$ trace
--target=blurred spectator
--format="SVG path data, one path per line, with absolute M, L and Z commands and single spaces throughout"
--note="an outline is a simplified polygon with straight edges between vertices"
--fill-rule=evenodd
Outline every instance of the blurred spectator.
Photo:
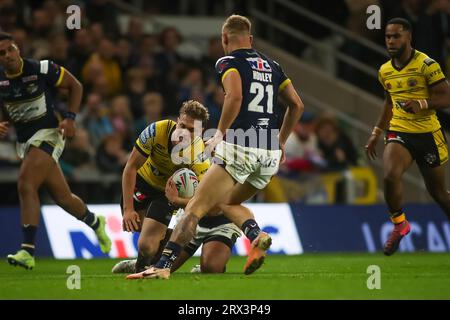
M 127 38 L 123 37 L 121 37 L 117 42 L 116 54 L 120 67 L 122 75 L 123 74 L 125 74 L 127 70 L 134 66 L 135 64 L 135 59 L 132 55 L 132 46 L 130 42 Z
M 194 99 L 194 91 L 198 95 L 203 91 L 203 78 L 202 69 L 195 67 L 188 69 L 186 75 L 182 78 L 181 83 L 179 87 L 178 94 L 178 100 L 180 104 L 187 100 Z M 201 94 L 201 99 L 197 96 L 196 98 L 201 102 L 204 100 Z
M 89 20 L 93 23 L 100 23 L 105 33 L 109 36 L 114 37 L 119 34 L 119 29 L 117 19 L 117 11 L 115 5 L 108 0 L 91 0 L 86 2 L 86 15 Z
M 167 27 L 160 33 L 160 44 L 162 48 L 161 52 L 157 53 L 155 57 L 158 74 L 163 76 L 168 75 L 170 71 L 174 68 L 176 64 L 181 62 L 182 60 L 180 56 L 177 51 L 178 47 L 182 41 L 182 37 L 178 30 L 174 27 Z
M 110 112 L 109 116 L 114 132 L 120 135 L 124 142 L 125 146 L 130 146 L 134 141 L 134 123 L 132 114 L 130 110 L 129 101 L 127 96 L 123 95 L 120 95 L 113 98 L 111 102 Z
M 126 35 L 129 40 L 130 38 L 130 40 L 132 44 L 136 49 L 138 47 L 140 43 L 144 33 L 143 23 L 141 18 L 133 16 L 131 16 L 128 23 L 128 27 Z
M 6 32 L 12 32 L 15 28 L 19 26 L 19 4 L 14 2 L 14 0 L 5 0 L 0 2 L 0 29 Z
M 123 147 L 123 140 L 120 134 L 112 134 L 104 137 L 101 142 L 96 155 L 96 162 L 99 169 L 104 172 L 112 173 L 116 173 L 120 174 L 127 161 L 128 157 L 128 153 Z
M 92 93 L 87 96 L 86 103 L 80 114 L 79 120 L 83 127 L 88 130 L 91 143 L 95 148 L 99 145 L 104 136 L 108 135 L 113 133 L 113 128 L 111 123 L 107 115 L 107 110 L 102 102 L 102 97 L 98 94 Z
M 53 0 L 45 0 L 43 5 L 43 9 L 47 12 L 49 20 L 52 24 L 51 28 L 53 33 L 61 33 L 65 31 L 66 27 L 66 17 L 65 10 L 66 6 L 57 1 Z
M 27 34 L 26 30 L 22 28 L 17 28 L 13 30 L 12 29 L 11 34 L 15 42 L 18 46 L 23 57 L 31 58 L 33 55 L 33 50 Z
M 96 51 L 92 54 L 82 70 L 82 78 L 85 83 L 96 85 L 97 80 L 106 81 L 107 91 L 108 96 L 112 96 L 119 93 L 121 91 L 122 81 L 122 77 L 120 67 L 118 63 L 114 58 L 115 48 L 114 44 L 109 38 L 103 38 L 100 42 Z
M 89 135 L 88 131 L 82 128 L 78 128 L 75 135 L 72 139 L 68 141 L 66 145 L 60 161 L 63 161 L 65 164 L 66 172 L 70 173 L 73 169 L 82 167 L 91 164 L 91 161 L 93 153 L 89 139 Z
M 49 46 L 50 44 L 49 37 L 52 30 L 52 22 L 49 14 L 44 8 L 40 8 L 32 11 L 32 20 L 30 28 L 31 32 L 30 38 L 31 40 L 31 45 L 33 49 L 34 54 L 34 58 L 39 59 L 49 56 Z
M 183 59 L 178 53 L 178 49 L 182 41 L 181 35 L 177 29 L 171 26 L 162 30 L 159 38 L 162 51 L 155 54 L 155 71 L 159 81 L 162 84 L 161 89 L 156 89 L 163 94 L 165 101 L 165 105 L 164 116 L 175 116 L 178 114 L 179 106 L 179 96 L 173 93 L 178 91 L 181 75 L 185 74 L 188 67 Z
M 367 8 L 371 5 L 375 5 L 380 6 L 379 0 L 345 0 L 347 7 L 347 11 L 348 15 L 346 21 L 346 25 L 349 30 L 358 35 L 363 36 L 368 38 L 372 38 L 379 33 L 369 29 L 368 29 L 366 25 L 367 21 Z
M 287 168 L 293 171 L 312 171 L 325 166 L 325 162 L 321 155 L 321 152 L 318 145 L 318 140 L 315 131 L 315 116 L 313 113 L 305 111 L 303 114 L 299 122 L 295 126 L 293 131 L 288 138 L 285 145 L 286 165 Z
M 99 76 L 95 77 L 92 84 L 90 88 L 91 88 L 90 92 L 92 93 L 96 93 L 98 94 L 103 98 L 111 97 L 110 89 L 108 81 L 104 73 L 100 72 Z M 93 71 L 97 70 L 96 68 L 100 68 L 98 70 L 101 70 L 101 64 L 95 64 L 97 63 L 93 64 Z
M 47 58 L 62 66 L 66 66 L 66 63 L 68 59 L 68 47 L 69 45 L 67 40 L 64 34 L 60 34 L 55 36 L 54 36 L 52 41 L 50 44 L 50 53 L 48 57 Z
M 215 85 L 211 93 L 207 94 L 205 101 L 205 105 L 208 109 L 210 116 L 208 128 L 217 128 L 220 118 L 222 110 L 225 95 L 221 86 Z
M 154 56 L 158 45 L 158 39 L 156 35 L 145 34 L 142 38 L 139 44 L 138 51 L 136 55 L 136 66 L 144 72 L 146 78 L 149 79 L 155 76 L 155 60 Z
M 149 92 L 144 95 L 142 103 L 144 115 L 135 122 L 135 132 L 137 136 L 150 124 L 159 120 L 161 120 L 162 116 L 163 106 L 164 104 L 162 95 L 156 92 Z
M 137 119 L 141 117 L 143 113 L 142 108 L 142 99 L 147 89 L 146 82 L 145 73 L 140 69 L 135 68 L 128 70 L 126 83 L 127 87 L 126 90 L 126 94 L 129 98 L 130 104 L 130 108 L 134 119 Z
M 85 65 L 90 56 L 92 52 L 93 47 L 92 42 L 92 37 L 87 29 L 81 29 L 74 32 L 74 37 L 69 50 L 69 61 L 67 67 L 72 73 L 72 74 L 78 78 L 81 78 L 81 74 L 83 66 Z
M 365 37 L 375 42 L 380 39 L 383 39 L 384 44 L 384 31 L 371 30 L 366 27 L 367 8 L 371 5 L 380 5 L 379 0 L 346 0 L 348 12 L 348 17 L 346 22 L 346 26 L 352 33 L 362 37 Z M 369 65 L 378 66 L 386 61 L 386 57 L 380 55 L 373 51 L 373 50 L 350 38 L 346 38 L 340 49 L 342 52 L 358 61 L 363 61 Z M 339 60 L 338 66 L 339 72 L 339 76 L 345 80 L 366 90 L 374 93 L 378 93 L 378 86 L 374 86 L 375 79 L 350 65 Z
M 357 165 L 357 152 L 350 138 L 342 131 L 338 127 L 336 119 L 330 116 L 323 116 L 318 122 L 316 126 L 316 132 L 318 139 L 318 145 L 326 162 L 326 170 L 334 171 L 335 170 L 341 170 L 353 165 Z
M 449 6 L 448 1 L 431 1 L 432 5 L 427 8 L 430 2 L 422 0 L 404 0 L 400 9 L 396 15 L 405 18 L 411 23 L 413 30 L 413 47 L 420 51 L 424 52 L 443 66 L 446 57 L 445 46 L 446 39 L 449 35 L 449 20 L 448 16 L 449 10 Z
M 93 23 L 89 25 L 89 32 L 92 38 L 92 42 L 96 44 L 98 44 L 105 36 L 103 26 L 99 23 Z
M 209 39 L 208 51 L 207 55 L 203 56 L 200 64 L 203 68 L 203 72 L 205 76 L 208 81 L 215 81 L 216 78 L 215 65 L 218 59 L 224 56 L 221 37 L 217 36 L 218 37 L 213 37 Z

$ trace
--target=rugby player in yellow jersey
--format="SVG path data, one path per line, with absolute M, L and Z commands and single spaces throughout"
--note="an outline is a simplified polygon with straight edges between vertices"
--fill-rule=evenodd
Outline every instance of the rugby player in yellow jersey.
M 415 160 L 425 181 L 428 192 L 450 218 L 450 195 L 447 190 L 445 179 L 445 165 L 448 160 L 448 152 L 446 139 L 436 115 L 436 110 L 450 106 L 450 87 L 438 63 L 423 53 L 411 48 L 412 30 L 410 23 L 406 20 L 401 18 L 395 18 L 388 21 L 385 31 L 385 39 L 388 52 L 392 59 L 381 66 L 379 73 L 379 80 L 385 90 L 386 95 L 383 111 L 365 147 L 368 158 L 373 160 L 376 156 L 375 147 L 382 133 L 386 129 L 385 140 L 385 148 L 383 156 L 384 174 L 384 194 L 388 207 L 391 220 L 394 224 L 394 228 L 384 246 L 384 253 L 391 256 L 397 249 L 402 238 L 409 233 L 410 227 L 402 207 L 403 196 L 402 177 Z
M 164 245 L 170 235 L 169 224 L 173 214 L 177 207 L 184 208 L 190 199 L 179 198 L 176 188 L 169 178 L 179 169 L 186 167 L 194 171 L 200 181 L 210 166 L 209 159 L 203 160 L 204 145 L 200 136 L 202 132 L 195 132 L 194 121 L 201 121 L 203 125 L 208 119 L 207 109 L 199 102 L 191 100 L 183 103 L 177 122 L 170 120 L 162 120 L 151 124 L 142 132 L 137 140 L 123 173 L 122 187 L 123 195 L 122 201 L 123 223 L 123 230 L 131 232 L 136 231 L 141 231 L 138 243 L 138 258 L 136 262 L 130 261 L 136 273 L 143 271 L 152 264 L 152 259 L 158 258 L 160 244 Z M 231 249 L 235 241 L 240 235 L 240 229 L 221 214 L 213 217 L 209 217 L 200 222 L 196 237 L 184 248 L 185 254 L 177 262 L 175 269 L 194 253 L 201 243 L 204 244 L 202 255 L 202 272 L 222 272 L 231 254 Z M 184 151 L 185 161 L 178 164 L 174 163 L 173 153 L 178 154 L 176 149 Z M 182 129 L 188 130 L 190 136 L 183 136 Z M 183 145 L 183 141 L 190 141 Z M 130 265 L 127 260 L 125 265 Z

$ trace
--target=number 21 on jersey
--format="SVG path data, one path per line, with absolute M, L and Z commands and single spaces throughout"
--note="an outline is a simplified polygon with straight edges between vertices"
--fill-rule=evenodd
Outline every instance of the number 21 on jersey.
M 248 110 L 254 112 L 262 113 L 266 113 L 273 114 L 273 85 L 269 84 L 270 85 L 264 85 L 259 82 L 252 82 L 250 86 L 250 93 L 255 95 L 251 101 L 248 106 Z M 260 104 L 266 95 L 267 99 L 267 111 L 264 111 L 264 106 Z

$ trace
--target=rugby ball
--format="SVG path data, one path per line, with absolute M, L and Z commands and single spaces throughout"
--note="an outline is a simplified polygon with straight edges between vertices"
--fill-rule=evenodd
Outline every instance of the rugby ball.
M 172 180 L 175 184 L 176 188 L 177 188 L 179 197 L 184 198 L 191 198 L 194 194 L 195 191 L 198 186 L 198 178 L 195 173 L 191 169 L 183 168 L 176 171 L 172 176 Z

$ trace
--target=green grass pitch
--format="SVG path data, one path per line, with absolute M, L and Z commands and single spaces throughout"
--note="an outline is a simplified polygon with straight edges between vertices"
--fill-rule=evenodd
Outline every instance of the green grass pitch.
M 190 274 L 189 269 L 198 262 L 198 258 L 191 259 L 167 281 L 161 280 L 125 280 L 123 275 L 114 275 L 109 272 L 117 260 L 109 259 L 85 260 L 67 260 L 37 259 L 35 270 L 27 271 L 18 267 L 9 266 L 5 260 L 0 263 L 0 299 L 163 299 L 172 300 L 195 299 L 373 299 L 450 299 L 450 254 L 414 253 L 416 254 L 397 254 L 391 257 L 385 257 L 380 254 L 308 254 L 296 256 L 269 256 L 264 266 L 251 276 L 242 275 L 242 268 L 245 261 L 244 257 L 233 257 L 229 263 L 227 273 L 218 275 Z M 78 265 L 81 270 L 81 290 L 68 290 L 66 284 L 68 276 L 66 270 L 69 265 Z M 370 265 L 379 265 L 381 272 L 381 289 L 368 290 L 367 285 L 368 274 L 366 268 Z

